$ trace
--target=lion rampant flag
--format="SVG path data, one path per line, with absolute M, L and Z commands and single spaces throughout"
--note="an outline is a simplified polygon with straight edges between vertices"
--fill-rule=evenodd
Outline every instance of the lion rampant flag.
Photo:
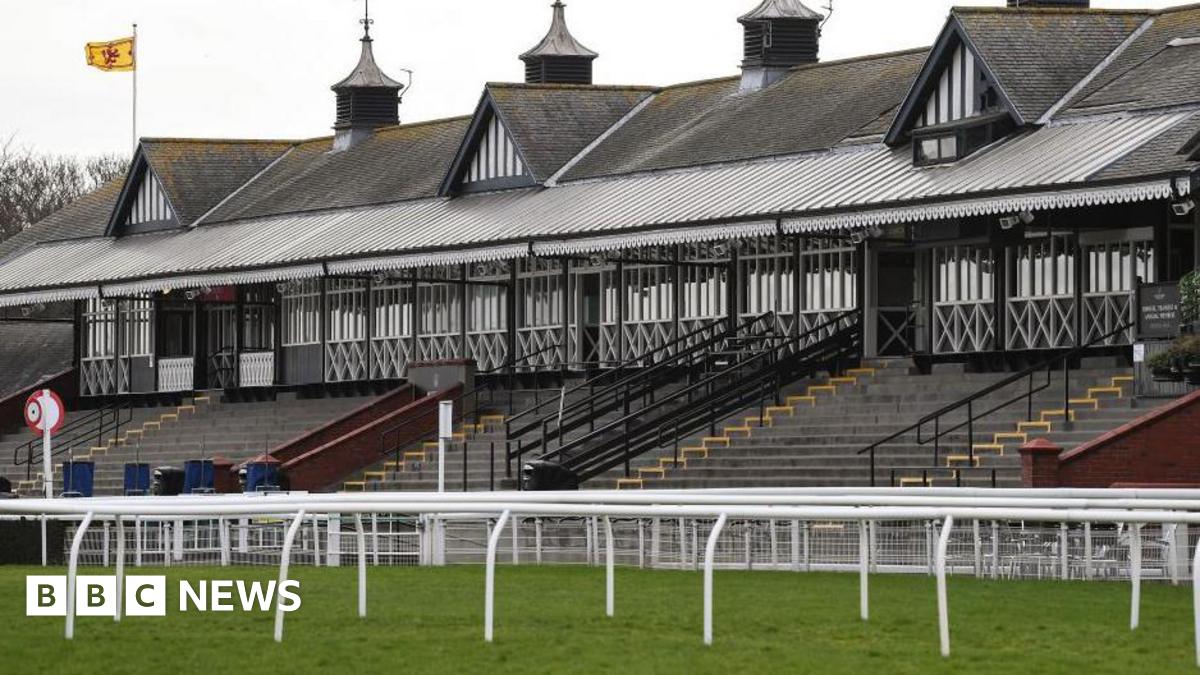
M 136 69 L 135 46 L 136 38 L 130 37 L 110 42 L 88 43 L 86 47 L 87 64 L 104 71 L 131 71 Z

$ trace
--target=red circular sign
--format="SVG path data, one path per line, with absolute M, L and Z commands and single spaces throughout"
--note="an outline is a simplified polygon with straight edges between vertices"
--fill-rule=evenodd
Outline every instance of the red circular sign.
M 24 416 L 27 426 L 37 435 L 42 435 L 47 425 L 51 434 L 57 433 L 62 427 L 65 421 L 66 415 L 65 405 L 59 396 L 49 389 L 34 391 L 27 400 L 24 411 Z

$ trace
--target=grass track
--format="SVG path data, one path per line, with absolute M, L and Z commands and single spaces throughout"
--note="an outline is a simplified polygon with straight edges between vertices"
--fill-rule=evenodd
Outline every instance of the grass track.
M 958 578 L 948 580 L 953 656 L 947 661 L 938 656 L 933 578 L 879 575 L 871 578 L 871 622 L 859 621 L 857 576 L 720 571 L 716 574 L 715 645 L 706 649 L 701 642 L 701 574 L 617 569 L 617 617 L 604 618 L 604 569 L 538 567 L 498 568 L 496 643 L 482 642 L 483 567 L 369 569 L 369 618 L 356 617 L 355 569 L 295 568 L 291 577 L 300 581 L 303 608 L 287 617 L 283 645 L 272 642 L 272 614 L 177 612 L 178 578 L 271 580 L 272 568 L 168 569 L 168 618 L 78 618 L 75 641 L 62 639 L 63 619 L 24 617 L 24 575 L 45 573 L 39 568 L 0 568 L 0 650 L 7 672 L 44 673 L 393 672 L 416 673 L 568 672 L 737 673 L 745 672 L 874 673 L 1195 673 L 1190 588 L 1144 584 L 1141 629 L 1128 631 L 1129 586 L 1121 583 L 997 582 Z

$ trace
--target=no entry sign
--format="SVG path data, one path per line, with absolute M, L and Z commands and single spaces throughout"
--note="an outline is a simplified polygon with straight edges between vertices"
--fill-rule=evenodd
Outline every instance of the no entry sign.
M 27 425 L 34 434 L 40 436 L 48 429 L 51 434 L 57 433 L 62 427 L 65 420 L 65 407 L 60 397 L 49 389 L 43 389 L 35 392 L 28 398 L 25 407 L 24 417 Z

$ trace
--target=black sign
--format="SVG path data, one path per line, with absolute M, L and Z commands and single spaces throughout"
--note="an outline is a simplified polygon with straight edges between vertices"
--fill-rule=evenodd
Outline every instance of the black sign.
M 1139 286 L 1139 296 L 1138 333 L 1140 338 L 1176 338 L 1180 333 L 1180 294 L 1178 285 L 1174 283 L 1160 283 L 1158 284 L 1147 284 Z

